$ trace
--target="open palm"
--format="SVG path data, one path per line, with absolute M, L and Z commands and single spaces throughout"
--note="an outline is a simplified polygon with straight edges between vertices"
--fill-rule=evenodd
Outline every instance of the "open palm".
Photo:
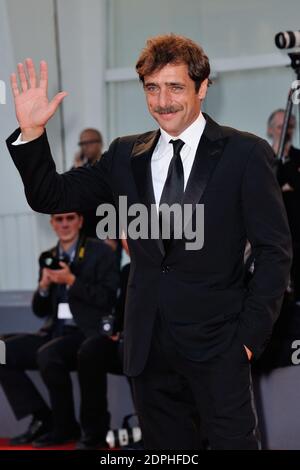
M 22 130 L 29 129 L 35 129 L 44 128 L 49 119 L 52 117 L 59 105 L 67 93 L 63 92 L 59 93 L 49 102 L 47 95 L 48 77 L 47 63 L 43 61 L 40 64 L 40 76 L 38 81 L 32 59 L 26 59 L 26 65 L 27 77 L 25 72 L 25 68 L 23 64 L 18 64 L 18 72 L 20 84 L 20 91 L 18 86 L 16 73 L 11 75 L 11 84 L 15 102 L 15 106 L 17 119 Z

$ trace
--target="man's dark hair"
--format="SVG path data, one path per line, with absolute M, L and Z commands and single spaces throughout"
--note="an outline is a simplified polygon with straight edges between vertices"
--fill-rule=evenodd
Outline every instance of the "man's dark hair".
M 195 83 L 195 88 L 198 93 L 201 84 L 205 79 L 209 77 L 210 71 L 209 59 L 200 46 L 189 38 L 173 34 L 167 34 L 154 37 L 147 40 L 146 46 L 141 53 L 136 64 L 136 70 L 139 76 L 140 81 L 144 84 L 144 77 L 152 73 L 161 69 L 168 64 L 187 64 L 189 76 Z M 209 84 L 212 82 L 209 79 Z

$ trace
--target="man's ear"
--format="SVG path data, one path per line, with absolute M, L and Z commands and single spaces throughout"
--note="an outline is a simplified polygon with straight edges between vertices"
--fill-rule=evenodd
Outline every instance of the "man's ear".
M 199 89 L 198 94 L 200 100 L 204 100 L 205 99 L 208 87 L 208 78 L 206 78 L 201 84 Z

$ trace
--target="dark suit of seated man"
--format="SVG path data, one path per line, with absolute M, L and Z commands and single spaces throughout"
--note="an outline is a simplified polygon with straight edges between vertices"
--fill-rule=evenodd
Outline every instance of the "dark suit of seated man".
M 122 269 L 120 275 L 120 287 L 115 310 L 113 325 L 110 334 L 95 335 L 87 339 L 82 345 L 78 359 L 78 375 L 80 383 L 81 394 L 83 407 L 81 409 L 81 424 L 84 431 L 80 441 L 77 445 L 77 449 L 81 450 L 85 450 L 98 448 L 101 443 L 105 442 L 106 435 L 109 428 L 110 416 L 108 409 L 107 394 L 107 374 L 110 373 L 119 375 L 123 375 L 123 339 L 124 315 L 127 285 L 130 271 L 130 264 L 126 264 Z
M 77 439 L 81 433 L 75 418 L 71 378 L 69 372 L 77 369 L 77 361 L 82 345 L 87 338 L 99 333 L 102 316 L 110 313 L 112 308 L 118 283 L 118 277 L 115 264 L 115 255 L 109 246 L 99 240 L 86 239 L 79 234 L 84 219 L 79 213 L 72 213 L 51 215 L 51 224 L 59 240 L 57 246 L 40 255 L 40 278 L 38 287 L 33 297 L 32 307 L 35 314 L 40 317 L 46 317 L 47 321 L 40 331 L 34 334 L 19 334 L 5 336 L 7 360 L 6 366 L 0 368 L 0 381 L 17 419 L 21 419 L 29 415 L 33 416 L 32 422 L 25 434 L 12 439 L 10 444 L 17 445 L 33 442 L 35 446 L 44 446 L 58 444 Z M 39 370 L 50 395 L 51 411 L 24 370 L 35 370 Z M 81 419 L 85 422 L 85 403 L 81 402 Z M 96 417 L 101 420 L 101 416 Z

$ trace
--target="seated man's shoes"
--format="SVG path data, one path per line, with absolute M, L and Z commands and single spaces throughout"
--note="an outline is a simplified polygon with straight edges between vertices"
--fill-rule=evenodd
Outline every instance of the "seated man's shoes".
M 49 421 L 44 421 L 33 418 L 26 432 L 10 439 L 9 444 L 12 446 L 18 446 L 32 443 L 32 442 L 51 430 L 51 426 Z
M 143 442 L 142 439 L 140 440 L 132 443 L 125 446 L 121 447 L 121 450 L 144 450 Z
M 37 439 L 32 442 L 32 446 L 36 448 L 47 447 L 67 444 L 71 442 L 77 441 L 80 435 L 80 431 L 79 428 L 71 431 L 65 434 L 58 434 L 53 431 L 45 434 L 41 436 Z
M 77 443 L 75 449 L 78 450 L 104 450 L 109 448 L 108 444 L 105 439 L 101 439 L 96 437 L 83 435 Z

